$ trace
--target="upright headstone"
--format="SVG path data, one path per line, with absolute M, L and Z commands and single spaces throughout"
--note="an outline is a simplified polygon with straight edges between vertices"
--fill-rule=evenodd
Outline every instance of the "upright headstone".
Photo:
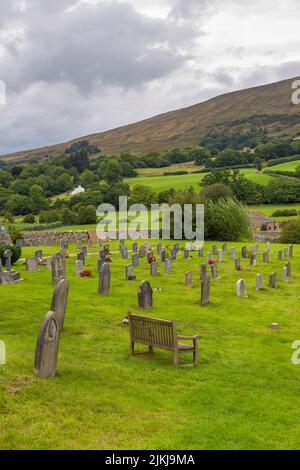
M 52 257 L 52 256 L 48 257 L 47 258 L 47 270 L 50 271 L 51 271 L 52 267 L 51 269 Z
M 43 255 L 42 250 L 37 250 L 35 253 L 35 258 L 39 260 L 42 259 Z
M 256 291 L 262 290 L 263 288 L 263 275 L 261 274 L 257 274 L 256 277 Z
M 54 311 L 49 311 L 42 323 L 37 340 L 35 356 L 34 367 L 33 371 L 36 376 L 45 377 L 53 377 L 56 375 L 59 343 L 59 326 Z
M 202 247 L 200 249 L 199 247 L 198 255 L 199 253 L 199 257 L 204 257 L 204 248 Z
M 250 265 L 252 266 L 256 266 L 256 255 L 252 253 L 250 255 Z
M 269 242 L 267 242 L 267 250 L 266 250 L 269 254 L 271 250 L 271 243 Z
M 187 287 L 191 287 L 192 285 L 192 272 L 190 271 L 185 273 L 185 286 Z
M 139 250 L 139 255 L 140 257 L 145 258 L 146 256 L 146 249 L 144 245 L 142 245 Z
M 282 250 L 279 250 L 278 253 L 278 259 L 280 262 L 283 258 L 283 254 Z
M 230 251 L 230 256 L 232 260 L 235 260 L 236 258 L 236 251 L 235 247 L 232 247 Z
M 165 262 L 166 258 L 166 251 L 164 250 L 162 250 L 160 254 L 161 262 Z
M 160 255 L 162 249 L 162 245 L 163 244 L 159 243 L 157 245 L 157 254 Z
M 206 260 L 207 258 L 207 264 L 210 260 L 211 262 L 212 256 L 211 258 L 211 254 L 209 251 L 207 254 Z
M 246 296 L 245 281 L 244 279 L 240 279 L 237 283 L 237 295 L 238 297 L 242 297 Z
M 59 253 L 56 253 L 52 258 L 51 264 L 52 272 L 52 281 L 53 285 L 57 285 L 61 279 L 66 279 L 66 266 L 64 257 Z
M 90 249 L 94 249 L 92 248 L 94 247 L 92 239 L 89 239 L 88 241 L 88 245 Z
M 11 271 L 12 263 L 11 261 L 12 257 L 12 251 L 9 249 L 8 249 L 4 251 L 3 255 L 5 259 L 6 269 L 9 273 Z
M 277 286 L 277 272 L 272 272 L 274 273 L 271 273 L 269 280 L 269 287 L 272 288 L 276 288 Z
M 201 282 L 201 305 L 208 305 L 210 302 L 210 276 L 206 276 Z
M 223 261 L 223 250 L 218 250 L 218 261 L 219 263 Z
M 291 263 L 290 261 L 286 263 L 287 273 L 287 277 L 290 278 L 291 278 L 292 274 L 291 267 Z
M 83 252 L 81 252 L 77 254 L 77 260 L 82 261 L 83 264 L 85 264 L 85 256 Z
M 69 290 L 69 282 L 63 279 L 59 281 L 59 282 L 54 291 L 51 307 L 51 311 L 55 313 L 55 316 L 58 322 L 59 330 L 62 331 L 64 324 L 66 310 L 68 298 Z
M 170 273 L 171 271 L 171 261 L 168 257 L 165 262 L 165 271 L 166 273 Z
M 132 255 L 132 264 L 134 267 L 138 267 L 139 265 L 139 257 L 137 253 L 136 253 Z
M 133 277 L 134 272 L 133 267 L 132 265 L 127 265 L 125 269 L 125 279 L 128 280 Z
M 138 302 L 139 308 L 145 309 L 146 308 L 151 308 L 153 304 L 153 291 L 149 282 L 144 280 L 139 287 L 138 292 Z
M 257 244 L 256 247 L 256 253 L 257 255 L 260 254 L 260 245 Z
M 132 249 L 133 253 L 137 253 L 138 248 L 138 244 L 136 242 L 132 244 Z
M 172 260 L 176 260 L 177 253 L 175 248 L 173 247 L 171 251 L 171 258 Z
M 211 265 L 211 272 L 212 278 L 217 279 L 218 277 L 217 268 L 217 264 L 215 263 Z
M 241 269 L 240 260 L 241 259 L 237 257 L 236 259 L 235 257 L 235 270 L 240 271 Z
M 189 257 L 189 250 L 185 249 L 184 250 L 184 259 L 188 259 Z
M 207 275 L 207 271 L 206 264 L 200 264 L 200 280 L 203 280 Z
M 217 256 L 218 252 L 217 246 L 215 245 L 213 245 L 212 250 L 213 255 L 216 256 Z
M 243 246 L 241 250 L 241 257 L 243 258 L 247 258 L 247 247 L 245 246 Z
M 84 255 L 86 258 L 87 254 L 87 247 L 85 246 L 81 246 L 81 251 Z
M 227 253 L 227 243 L 223 243 L 222 249 L 223 251 L 223 253 Z
M 282 277 L 282 282 L 285 283 L 286 283 L 288 279 L 287 272 L 287 267 L 285 267 L 283 268 Z
M 150 275 L 153 276 L 157 276 L 158 273 L 157 270 L 158 269 L 157 262 L 152 262 L 150 266 Z
M 26 266 L 26 271 L 29 272 L 37 272 L 38 268 L 38 262 L 36 258 L 27 258 L 25 262 Z
M 76 276 L 79 277 L 80 277 L 80 273 L 83 271 L 84 267 L 83 262 L 81 260 L 77 260 L 76 263 Z
M 293 257 L 293 245 L 289 245 L 289 257 Z
M 267 251 L 263 253 L 263 263 L 268 264 L 269 262 L 269 251 L 268 253 Z
M 110 293 L 110 282 L 111 276 L 110 271 L 110 267 L 109 263 L 104 263 L 99 273 L 99 282 L 98 291 L 99 295 L 104 295 L 108 296 Z

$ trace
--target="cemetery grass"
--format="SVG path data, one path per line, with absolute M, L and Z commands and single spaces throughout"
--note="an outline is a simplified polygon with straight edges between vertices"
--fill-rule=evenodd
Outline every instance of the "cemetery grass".
M 42 320 L 49 309 L 53 290 L 49 272 L 42 266 L 39 273 L 26 273 L 21 259 L 16 266 L 25 280 L 15 285 L 1 286 L 0 339 L 6 342 L 8 365 L 0 367 L 0 449 L 298 449 L 300 445 L 300 386 L 299 367 L 291 363 L 292 343 L 300 338 L 299 315 L 300 247 L 296 246 L 292 264 L 293 278 L 286 284 L 279 283 L 279 288 L 255 292 L 255 274 L 262 272 L 267 286 L 269 272 L 277 271 L 280 275 L 285 262 L 277 261 L 277 246 L 272 246 L 271 263 L 263 266 L 261 256 L 252 271 L 235 272 L 228 252 L 218 268 L 220 279 L 211 281 L 211 305 L 200 308 L 199 263 L 204 260 L 194 253 L 192 259 L 184 260 L 182 251 L 172 265 L 172 274 L 166 274 L 159 262 L 160 277 L 150 279 L 148 266 L 144 259 L 135 270 L 137 281 L 130 284 L 124 280 L 125 267 L 129 262 L 121 260 L 118 253 L 113 253 L 111 297 L 98 297 L 97 292 L 96 254 L 89 256 L 86 263 L 95 271 L 93 278 L 75 278 L 75 257 L 67 258 L 67 271 L 70 282 L 70 293 L 64 330 L 61 336 L 57 378 L 41 379 L 33 376 L 32 371 L 36 339 Z M 145 354 L 129 357 L 129 331 L 120 323 L 129 311 L 166 319 L 177 319 L 178 334 L 201 334 L 199 367 L 173 367 L 171 353 L 157 349 L 152 356 L 145 353 L 146 348 L 137 345 L 137 350 Z M 137 307 L 137 288 L 142 279 L 149 279 L 154 288 L 162 288 L 162 292 L 153 292 L 154 308 L 140 313 Z M 248 298 L 237 298 L 235 291 L 236 281 L 245 278 Z M 184 274 L 192 270 L 194 288 L 184 287 Z M 45 255 L 57 252 L 56 247 L 41 247 Z M 23 256 L 32 256 L 37 247 L 23 249 Z M 180 361 L 192 363 L 191 354 L 182 354 Z M 269 328 L 274 321 L 280 324 L 277 332 Z M 117 242 L 113 242 L 110 249 L 117 252 Z M 76 253 L 75 245 L 70 245 L 69 253 Z M 242 261 L 243 267 L 250 269 L 247 259 Z M 241 244 L 229 244 L 228 248 L 235 246 L 240 250 Z M 211 251 L 212 241 L 204 249 Z

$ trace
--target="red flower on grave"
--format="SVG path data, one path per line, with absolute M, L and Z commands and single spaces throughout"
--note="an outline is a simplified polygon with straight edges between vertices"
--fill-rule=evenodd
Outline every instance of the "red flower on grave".
M 208 263 L 209 265 L 213 265 L 216 264 L 216 261 L 212 260 L 209 260 Z
M 80 272 L 80 277 L 88 277 L 92 276 L 92 271 L 90 270 L 84 270 Z

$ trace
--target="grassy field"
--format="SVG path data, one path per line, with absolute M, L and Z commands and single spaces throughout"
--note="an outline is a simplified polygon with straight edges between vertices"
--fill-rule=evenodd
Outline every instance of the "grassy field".
M 267 171 L 267 170 L 271 171 L 275 170 L 273 171 L 290 171 L 294 172 L 299 165 L 300 167 L 300 160 L 295 161 L 289 162 L 288 162 L 277 165 L 271 167 L 267 167 L 262 171 Z
M 192 185 L 195 189 L 199 189 L 199 184 L 203 178 L 204 178 L 205 174 L 189 174 L 185 175 L 165 176 L 139 176 L 135 178 L 129 178 L 125 180 L 131 187 L 137 185 L 145 185 L 151 187 L 154 191 L 159 192 L 172 188 L 179 190 L 183 190 Z M 248 179 L 259 184 L 265 185 L 274 177 L 261 173 L 257 174 L 255 169 L 250 168 L 240 170 Z
M 248 206 L 248 210 L 251 211 L 258 211 L 269 217 L 272 217 L 272 215 L 275 211 L 280 210 L 290 210 L 294 209 L 300 212 L 300 205 L 299 203 L 295 203 L 293 204 L 272 205 L 258 205 Z M 289 216 L 287 217 L 279 217 L 275 219 L 278 220 L 288 220 L 294 218 L 293 216 Z
M 36 339 L 42 320 L 49 309 L 53 290 L 49 273 L 44 266 L 36 273 L 27 273 L 21 260 L 16 266 L 25 282 L 1 287 L 0 339 L 7 345 L 7 366 L 0 366 L 0 449 L 7 449 L 284 449 L 300 448 L 300 384 L 299 367 L 291 363 L 291 344 L 299 338 L 299 315 L 300 247 L 296 247 L 292 263 L 293 277 L 287 285 L 280 282 L 276 290 L 255 291 L 255 274 L 262 272 L 266 286 L 268 275 L 273 271 L 281 272 L 285 262 L 276 261 L 278 245 L 272 247 L 270 265 L 263 265 L 259 255 L 257 266 L 250 269 L 249 260 L 243 260 L 244 273 L 235 272 L 228 253 L 218 267 L 220 279 L 212 281 L 210 306 L 200 308 L 199 263 L 203 260 L 194 253 L 192 259 L 184 260 L 182 251 L 173 263 L 171 274 L 165 274 L 160 263 L 161 277 L 151 279 L 152 288 L 162 288 L 162 292 L 154 292 L 154 307 L 143 314 L 168 319 L 176 319 L 179 334 L 201 334 L 200 349 L 200 363 L 198 368 L 173 367 L 171 353 L 156 350 L 154 356 L 146 354 L 129 357 L 129 332 L 121 323 L 128 311 L 137 312 L 137 288 L 142 279 L 149 279 L 149 267 L 143 259 L 135 270 L 137 282 L 129 283 L 124 281 L 124 270 L 128 262 L 119 258 L 117 241 L 110 244 L 113 252 L 111 296 L 106 298 L 97 296 L 97 273 L 92 278 L 80 279 L 75 277 L 75 257 L 67 259 L 67 274 L 70 281 L 70 294 L 64 330 L 61 336 L 58 375 L 55 379 L 45 380 L 34 377 L 32 371 Z M 242 277 L 246 280 L 248 298 L 236 298 L 236 281 Z M 190 269 L 194 274 L 194 288 L 184 288 L 184 273 Z M 95 251 L 86 261 L 95 271 L 97 256 Z M 23 256 L 32 256 L 37 247 L 23 249 Z M 269 325 L 277 321 L 281 328 L 274 332 Z M 46 256 L 58 249 L 42 247 Z M 228 251 L 232 245 L 240 249 L 241 244 L 228 244 Z M 181 360 L 190 361 L 192 356 L 186 355 Z M 212 241 L 204 249 L 211 251 Z M 75 252 L 75 246 L 70 245 L 70 253 Z

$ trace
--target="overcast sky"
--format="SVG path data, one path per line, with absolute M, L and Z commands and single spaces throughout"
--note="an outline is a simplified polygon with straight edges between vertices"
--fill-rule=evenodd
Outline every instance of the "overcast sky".
M 300 75 L 300 26 L 300 0 L 250 0 L 246 2 L 239 0 L 83 0 L 0 0 L 0 80 L 5 81 L 7 92 L 7 105 L 0 104 L 0 154 L 51 144 L 133 122 L 164 112 L 197 103 L 222 93 Z

